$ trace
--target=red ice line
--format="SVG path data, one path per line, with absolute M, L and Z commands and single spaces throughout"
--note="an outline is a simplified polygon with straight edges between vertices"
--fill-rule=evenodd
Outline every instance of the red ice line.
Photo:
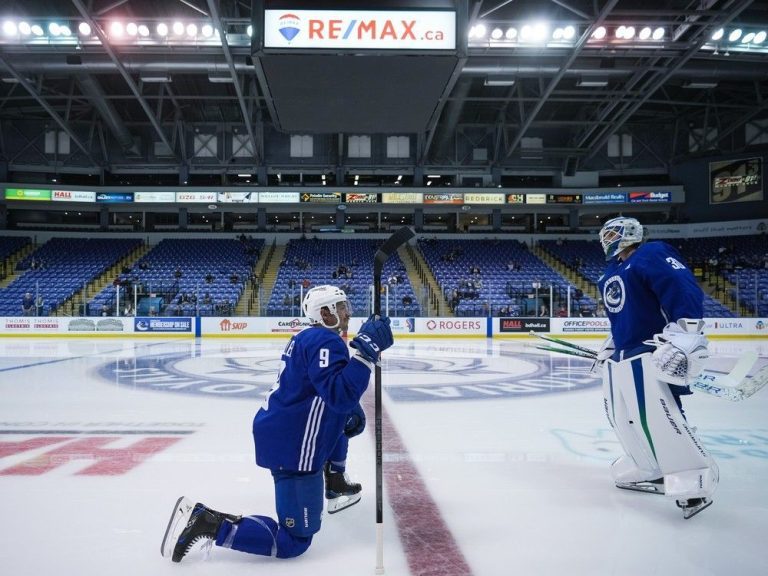
M 472 576 L 472 571 L 448 528 L 418 471 L 408 457 L 408 453 L 386 410 L 382 406 L 383 452 L 400 456 L 397 460 L 384 462 L 383 474 L 400 539 L 403 546 L 412 576 Z M 363 401 L 367 415 L 374 414 L 374 404 L 373 393 L 365 394 Z M 371 432 L 375 433 L 373 426 L 369 426 Z

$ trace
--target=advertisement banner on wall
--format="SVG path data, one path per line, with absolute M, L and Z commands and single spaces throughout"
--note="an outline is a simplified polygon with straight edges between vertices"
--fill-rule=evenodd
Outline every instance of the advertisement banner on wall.
M 5 190 L 5 200 L 22 200 L 43 201 L 47 201 L 51 199 L 51 190 L 41 189 L 29 189 L 7 188 Z
M 300 202 L 305 203 L 336 204 L 341 202 L 341 192 L 304 192 L 300 194 Z
M 344 201 L 348 203 L 378 203 L 378 193 L 344 193 Z
M 134 198 L 134 192 L 101 192 L 96 194 L 96 201 L 100 203 L 128 203 L 133 202 Z
M 606 333 L 610 331 L 610 323 L 608 318 L 599 317 L 593 318 L 574 318 L 570 319 L 556 318 L 551 319 L 551 329 L 553 332 L 572 333 Z
M 710 204 L 719 204 L 736 202 L 763 201 L 762 164 L 762 157 L 751 158 L 713 162 L 709 163 L 710 183 Z
M 423 200 L 423 197 L 421 193 L 411 192 L 384 192 L 382 195 L 382 203 L 387 204 L 387 203 L 408 204 L 422 204 Z
M 462 193 L 423 193 L 423 204 L 443 204 L 460 205 L 464 202 Z
M 525 204 L 546 204 L 547 200 L 547 194 L 533 193 L 531 194 L 525 194 Z
M 147 192 L 134 192 L 134 202 L 139 203 L 172 203 L 176 201 L 176 192 L 152 191 Z
M 134 321 L 134 330 L 138 333 L 166 333 L 170 332 L 177 333 L 192 332 L 192 319 L 188 317 L 137 317 L 133 319 Z
M 56 201 L 63 201 L 86 202 L 92 203 L 96 201 L 96 193 L 92 191 L 81 191 L 59 190 L 52 190 L 51 200 Z
M 234 191 L 228 191 L 224 192 L 218 192 L 217 201 L 221 203 L 258 203 L 258 197 L 257 192 L 253 191 L 244 192 Z
M 498 332 L 503 334 L 516 333 L 528 333 L 532 331 L 537 332 L 550 332 L 550 318 L 544 318 L 502 317 L 494 320 L 497 322 Z
M 647 191 L 643 192 L 629 192 L 629 203 L 666 203 L 671 202 L 671 192 L 667 191 Z
M 582 204 L 582 194 L 548 194 L 547 197 L 547 203 L 552 204 Z
M 258 199 L 259 203 L 299 203 L 299 192 L 258 192 Z
M 583 196 L 583 204 L 612 204 L 627 203 L 627 197 L 626 193 L 585 193 Z
M 176 202 L 183 203 L 215 203 L 218 199 L 218 194 L 215 192 L 204 192 L 190 191 L 188 192 L 176 192 Z
M 371 10 L 279 10 L 269 9 L 264 11 L 264 47 L 286 49 L 336 49 L 353 50 L 366 49 L 389 50 L 452 50 L 456 48 L 456 13 L 452 11 L 393 11 Z
M 505 195 L 502 193 L 464 193 L 464 204 L 505 204 Z
M 469 318 L 415 318 L 415 325 L 414 332 L 421 335 L 433 335 L 437 336 L 441 335 L 468 336 L 486 336 L 487 332 L 487 318 L 483 317 L 477 318 L 467 317 Z
M 509 204 L 525 204 L 525 194 L 506 194 L 506 202 Z

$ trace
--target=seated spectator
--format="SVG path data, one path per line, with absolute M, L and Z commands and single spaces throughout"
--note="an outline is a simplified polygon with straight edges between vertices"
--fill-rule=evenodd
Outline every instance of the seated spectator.
M 214 279 L 214 276 L 209 271 L 204 278 L 206 283 L 210 284 L 213 283 Z
M 412 300 L 411 296 L 407 295 L 406 295 L 402 297 L 402 304 L 406 306 L 407 306 L 411 305 L 413 301 Z
M 564 318 L 564 317 L 568 317 L 568 313 L 566 307 L 563 305 L 561 305 L 558 310 L 557 315 L 557 317 Z
M 110 306 L 106 303 L 103 303 L 100 311 L 100 315 L 104 317 L 109 316 L 111 316 L 111 310 Z
M 134 316 L 134 312 L 132 304 L 128 301 L 125 305 L 123 312 L 123 316 Z
M 35 312 L 37 316 L 43 316 L 44 300 L 41 294 L 38 294 L 38 295 L 35 302 Z
M 174 277 L 177 279 L 181 278 L 183 275 L 183 273 L 179 267 L 178 266 L 174 272 Z
M 22 298 L 22 314 L 25 316 L 33 316 L 34 312 L 35 301 L 33 295 L 28 291 Z
M 311 281 L 307 278 L 306 277 L 302 280 L 301 285 L 302 287 L 305 291 L 309 289 L 311 285 Z
M 39 263 L 33 256 L 30 262 L 30 269 L 33 270 L 38 269 L 39 265 Z
M 237 284 L 239 281 L 239 276 L 238 274 L 233 272 L 229 277 L 230 283 L 235 284 Z

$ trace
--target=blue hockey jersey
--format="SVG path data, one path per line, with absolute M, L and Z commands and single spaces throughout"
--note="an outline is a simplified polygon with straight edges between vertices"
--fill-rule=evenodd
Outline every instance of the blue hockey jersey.
M 641 245 L 622 263 L 617 257 L 610 261 L 605 272 L 597 281 L 611 326 L 616 351 L 627 351 L 642 346 L 643 341 L 652 338 L 654 334 L 661 333 L 665 325 L 681 318 L 703 318 L 703 294 L 693 275 L 683 262 L 680 254 L 675 248 L 662 241 L 653 241 Z
M 304 472 L 314 472 L 322 467 L 342 434 L 346 417 L 359 402 L 368 385 L 371 371 L 363 362 L 350 359 L 346 344 L 336 332 L 318 325 L 305 329 L 292 337 L 282 354 L 277 382 L 267 395 L 264 404 L 254 417 L 253 428 L 257 464 L 268 469 Z

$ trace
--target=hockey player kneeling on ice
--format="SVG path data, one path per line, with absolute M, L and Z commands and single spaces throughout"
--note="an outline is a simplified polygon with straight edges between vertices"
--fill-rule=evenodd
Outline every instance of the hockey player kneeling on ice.
M 686 520 L 708 506 L 718 483 L 718 467 L 688 423 L 683 410 L 681 396 L 692 393 L 688 384 L 699 374 L 708 355 L 708 343 L 702 332 L 703 293 L 675 248 L 661 241 L 643 243 L 643 228 L 635 218 L 619 217 L 607 221 L 600 231 L 600 240 L 608 262 L 607 269 L 598 282 L 611 327 L 611 335 L 598 353 L 597 365 L 602 368 L 604 405 L 608 419 L 625 451 L 613 464 L 611 469 L 617 488 L 663 494 L 675 500 Z
M 292 337 L 282 354 L 277 381 L 254 418 L 253 427 L 257 464 L 270 470 L 274 479 L 277 519 L 256 515 L 238 516 L 219 512 L 185 497 L 176 502 L 162 542 L 161 554 L 179 563 L 197 540 L 205 539 L 206 543 L 254 554 L 284 558 L 299 556 L 309 548 L 314 534 L 320 530 L 325 494 L 329 513 L 337 512 L 360 501 L 361 486 L 348 480 L 345 467 L 349 438 L 361 433 L 365 426 L 365 416 L 359 402 L 368 385 L 372 369 L 379 359 L 379 353 L 394 344 L 389 318 L 370 316 L 350 343 L 356 351 L 352 358 L 340 333 L 347 330 L 351 313 L 345 292 L 337 287 L 326 285 L 310 289 L 303 300 L 303 312 L 312 325 Z

